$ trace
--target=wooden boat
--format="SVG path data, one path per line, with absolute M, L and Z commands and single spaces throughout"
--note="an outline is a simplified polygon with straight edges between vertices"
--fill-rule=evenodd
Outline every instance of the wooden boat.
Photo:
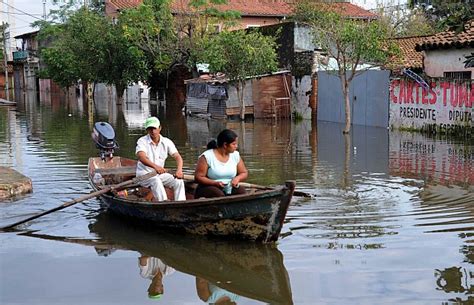
M 180 230 L 195 234 L 226 236 L 272 243 L 278 239 L 295 187 L 295 181 L 288 181 L 285 185 L 271 188 L 246 184 L 246 194 L 229 196 L 217 198 L 206 198 L 194 199 L 193 194 L 197 184 L 191 179 L 185 179 L 187 201 L 179 201 L 154 202 L 149 200 L 149 190 L 135 185 L 129 186 L 126 192 L 108 192 L 100 196 L 107 209 L 114 213 L 143 224 L 150 224 L 175 231 Z M 88 166 L 89 180 L 95 191 L 108 186 L 126 181 L 135 177 L 136 161 L 116 156 L 112 158 L 90 158 Z M 98 172 L 104 180 L 99 182 L 94 177 Z

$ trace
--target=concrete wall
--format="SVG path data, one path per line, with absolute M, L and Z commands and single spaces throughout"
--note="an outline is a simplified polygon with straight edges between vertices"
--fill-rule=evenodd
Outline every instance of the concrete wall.
M 390 126 L 397 128 L 415 128 L 420 129 L 433 125 L 443 128 L 449 128 L 455 126 L 474 127 L 474 110 L 473 106 L 474 102 L 474 82 L 469 81 L 461 82 L 441 80 L 435 81 L 430 84 L 431 88 L 428 92 L 413 81 L 405 79 L 392 79 L 390 87 Z
M 433 77 L 444 77 L 444 72 L 450 72 L 471 71 L 471 79 L 474 79 L 474 68 L 464 68 L 464 62 L 467 56 L 474 52 L 474 48 L 469 48 L 467 49 L 457 49 L 439 50 L 435 50 L 425 51 L 424 62 L 425 72 L 428 76 Z
M 302 25 L 296 24 L 294 30 L 294 49 L 300 51 L 302 50 L 307 51 L 314 51 L 316 47 L 314 43 L 313 42 L 311 30 L 308 26 L 304 26 Z
M 311 75 L 307 75 L 300 78 L 292 77 L 292 111 L 300 115 L 305 119 L 311 119 L 310 96 L 312 88 L 311 85 Z

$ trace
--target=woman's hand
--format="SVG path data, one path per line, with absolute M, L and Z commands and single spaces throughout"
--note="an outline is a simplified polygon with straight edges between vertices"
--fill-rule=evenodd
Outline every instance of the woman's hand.
M 225 184 L 223 182 L 219 181 L 215 181 L 215 184 L 214 185 L 219 188 L 223 189 L 225 186 Z
M 232 187 L 236 188 L 238 187 L 240 182 L 240 178 L 237 176 L 233 178 L 231 182 Z

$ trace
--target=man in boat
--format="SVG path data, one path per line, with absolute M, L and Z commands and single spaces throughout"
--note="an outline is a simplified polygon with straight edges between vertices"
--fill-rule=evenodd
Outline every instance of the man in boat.
M 138 263 L 140 270 L 140 275 L 144 278 L 150 279 L 151 282 L 148 288 L 148 297 L 152 299 L 160 299 L 164 292 L 163 279 L 166 276 L 171 274 L 175 272 L 175 269 L 166 265 L 159 259 L 155 257 L 146 256 L 143 255 L 139 257 Z
M 159 201 L 166 201 L 168 198 L 164 186 L 169 187 L 173 189 L 174 193 L 174 200 L 185 200 L 185 188 L 183 179 L 183 160 L 172 140 L 161 135 L 161 127 L 159 119 L 155 117 L 151 117 L 145 120 L 145 127 L 148 134 L 138 139 L 136 149 L 136 154 L 139 160 L 137 165 L 136 174 L 138 176 L 144 175 L 154 170 L 158 173 L 156 176 L 140 182 L 141 185 L 150 188 L 155 199 Z M 177 166 L 176 172 L 174 176 L 167 172 L 165 168 L 165 161 L 169 155 L 176 160 Z

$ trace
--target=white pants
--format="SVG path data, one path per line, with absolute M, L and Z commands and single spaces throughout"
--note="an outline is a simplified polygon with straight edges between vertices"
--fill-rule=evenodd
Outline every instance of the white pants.
M 186 200 L 185 191 L 184 180 L 175 178 L 172 174 L 167 173 L 163 173 L 165 174 L 160 174 L 140 182 L 140 185 L 150 188 L 156 200 L 161 201 L 168 200 L 168 198 L 164 186 L 172 188 L 174 192 L 174 200 Z

